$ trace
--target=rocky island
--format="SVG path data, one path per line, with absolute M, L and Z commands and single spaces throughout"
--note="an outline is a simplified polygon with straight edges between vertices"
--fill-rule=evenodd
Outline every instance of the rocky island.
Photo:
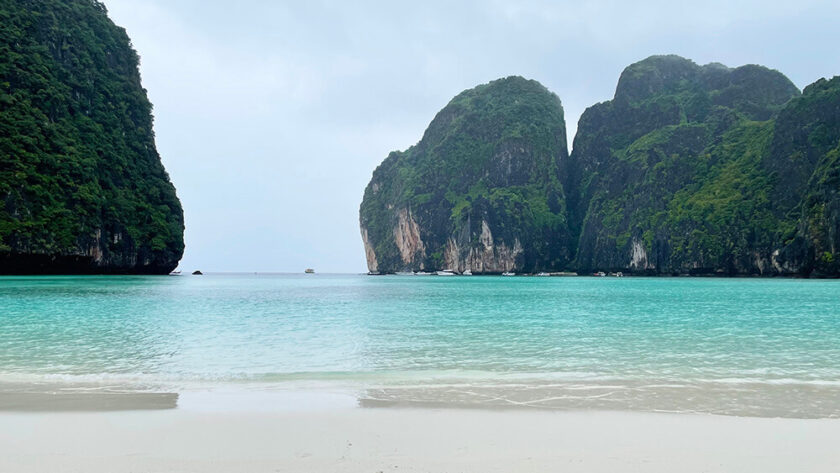
M 559 98 L 537 82 L 519 77 L 508 77 L 462 92 L 437 114 L 418 144 L 403 152 L 394 152 L 375 170 L 361 205 L 361 228 L 370 272 L 391 272 L 408 270 L 451 269 L 458 272 L 497 273 L 514 270 L 533 270 L 567 266 L 572 255 L 565 196 L 560 173 L 560 163 L 568 158 L 563 110 Z
M 447 269 L 480 273 L 556 271 L 620 271 L 632 274 L 667 274 L 840 276 L 840 160 L 840 78 L 818 81 L 801 91 L 780 72 L 754 65 L 731 68 L 716 63 L 702 66 L 679 56 L 654 56 L 627 67 L 621 75 L 613 100 L 589 107 L 581 117 L 571 156 L 567 152 L 561 100 L 536 82 L 512 76 L 460 93 L 435 117 L 419 143 L 405 151 L 392 153 L 374 172 L 360 208 L 360 224 L 369 270 L 382 273 Z
M 182 207 L 157 152 L 152 127 L 152 107 L 141 84 L 137 56 L 126 33 L 109 19 L 104 5 L 94 0 L 5 1 L 0 14 L 0 161 L 0 274 L 72 273 L 168 273 L 176 267 L 184 251 Z

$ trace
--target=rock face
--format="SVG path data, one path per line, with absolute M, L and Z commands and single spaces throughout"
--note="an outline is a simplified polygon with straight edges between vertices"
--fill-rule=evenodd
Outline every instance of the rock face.
M 791 101 L 782 111 L 776 121 L 772 145 L 765 164 L 775 182 L 772 192 L 773 200 L 778 203 L 773 210 L 786 222 L 780 234 L 781 248 L 775 256 L 778 265 L 784 270 L 820 276 L 840 276 L 840 76 L 829 80 L 823 79 L 805 88 L 801 97 Z
M 0 273 L 167 273 L 176 267 L 184 249 L 182 208 L 155 147 L 150 104 L 141 85 L 137 57 L 124 30 L 112 24 L 103 5 L 93 0 L 15 0 L 3 3 L 0 18 L 0 178 Z
M 782 73 L 752 64 L 732 69 L 719 64 L 701 66 L 679 56 L 654 56 L 627 67 L 620 77 L 613 100 L 588 107 L 580 120 L 572 154 L 567 158 L 560 100 L 535 83 L 516 78 L 500 80 L 460 94 L 437 115 L 419 144 L 404 152 L 393 152 L 375 172 L 361 206 L 361 223 L 369 269 L 382 272 L 447 269 L 481 272 L 561 270 L 608 271 L 642 274 L 783 275 L 840 276 L 840 78 L 819 81 L 800 92 Z
M 568 158 L 563 112 L 560 100 L 537 82 L 510 76 L 463 92 L 436 115 L 419 143 L 403 152 L 394 152 L 376 169 L 366 190 L 360 211 L 361 232 L 370 271 L 384 272 L 452 269 L 459 272 L 470 270 L 474 273 L 497 273 L 514 270 L 536 270 L 566 266 L 570 257 L 564 193 L 559 174 L 560 162 Z
M 830 83 L 809 87 L 801 98 L 798 89 L 782 74 L 756 65 L 730 69 L 717 64 L 701 66 L 677 56 L 655 56 L 628 67 L 622 74 L 613 100 L 591 107 L 583 114 L 565 175 L 574 230 L 578 243 L 574 267 L 580 271 L 609 270 L 653 274 L 789 275 L 813 273 L 830 274 L 834 258 L 837 197 L 830 189 L 831 150 L 838 146 L 837 108 L 840 102 Z M 819 252 L 827 263 L 820 267 L 815 256 Z M 809 218 L 803 205 L 813 210 Z M 806 203 L 809 194 L 815 202 Z

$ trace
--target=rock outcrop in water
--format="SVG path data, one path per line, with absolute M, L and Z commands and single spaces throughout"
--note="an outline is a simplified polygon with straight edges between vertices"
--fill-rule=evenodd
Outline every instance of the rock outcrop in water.
M 570 269 L 582 272 L 608 270 L 639 274 L 786 275 L 838 276 L 840 267 L 840 78 L 819 81 L 800 92 L 782 73 L 752 64 L 732 69 L 719 64 L 700 66 L 679 56 L 655 56 L 631 65 L 622 73 L 613 100 L 592 106 L 582 115 L 571 156 L 566 157 L 560 100 L 534 83 L 511 77 L 460 94 L 435 118 L 420 143 L 403 153 L 393 153 L 375 172 L 361 206 L 362 233 L 370 271 L 455 269 L 479 272 L 558 270 Z M 527 101 L 517 95 L 526 89 L 499 86 L 513 83 L 531 85 Z M 499 99 L 516 106 L 495 107 Z
M 155 147 L 150 104 L 141 85 L 137 57 L 124 30 L 112 24 L 103 5 L 95 0 L 10 0 L 0 10 L 0 186 L 0 273 L 167 273 L 176 267 L 184 249 L 182 208 Z
M 418 144 L 403 152 L 393 152 L 375 171 L 365 193 L 360 212 L 361 230 L 370 271 L 386 272 L 448 269 L 478 273 L 499 273 L 512 270 L 538 270 L 567 265 L 570 257 L 564 193 L 559 174 L 559 163 L 568 158 L 563 110 L 559 99 L 537 82 L 517 77 L 508 77 L 462 92 L 437 114 Z

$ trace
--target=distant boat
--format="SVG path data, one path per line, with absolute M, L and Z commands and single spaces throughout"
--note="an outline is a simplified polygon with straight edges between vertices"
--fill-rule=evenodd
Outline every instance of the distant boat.
M 432 273 L 421 271 L 417 271 L 419 272 L 414 273 L 415 275 L 420 276 L 427 276 L 432 275 Z
M 472 272 L 469 269 L 460 274 L 462 274 L 464 276 L 472 276 Z
M 541 277 L 546 277 L 550 276 L 550 274 L 546 272 L 540 272 L 536 274 L 536 276 Z
M 366 274 L 370 276 L 376 276 L 380 275 L 380 272 L 378 271 L 370 271 Z
M 398 271 L 400 272 L 396 272 L 395 275 L 400 276 L 411 276 L 415 275 L 415 273 L 410 271 Z
M 308 269 L 305 269 L 305 274 L 313 274 L 315 273 L 314 269 L 310 268 L 306 268 Z
M 504 272 L 503 271 L 502 276 L 515 276 L 515 273 L 511 272 Z
M 171 275 L 175 275 L 176 276 L 181 274 L 181 271 L 179 270 L 175 271 L 173 271 L 169 274 Z
M 451 270 L 450 270 L 446 269 L 448 270 L 444 270 L 438 271 L 437 270 L 436 275 L 441 276 L 453 276 L 456 274 Z

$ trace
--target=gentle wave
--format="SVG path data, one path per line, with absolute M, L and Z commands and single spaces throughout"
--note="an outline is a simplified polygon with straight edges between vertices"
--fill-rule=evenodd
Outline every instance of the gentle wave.
M 43 374 L 4 372 L 0 371 L 0 382 L 26 384 L 49 383 L 82 384 L 97 383 L 146 384 L 184 385 L 221 383 L 242 384 L 271 384 L 333 382 L 343 382 L 350 386 L 433 387 L 459 386 L 510 387 L 534 388 L 562 386 L 572 388 L 577 385 L 583 388 L 596 387 L 622 387 L 638 385 L 661 388 L 677 388 L 692 385 L 788 385 L 840 387 L 840 380 L 783 378 L 687 378 L 676 380 L 651 380 L 643 378 L 607 377 L 591 373 L 507 373 L 467 371 L 320 372 L 267 373 L 259 374 L 236 374 L 225 376 L 194 374 L 189 376 L 142 373 L 56 374 Z

